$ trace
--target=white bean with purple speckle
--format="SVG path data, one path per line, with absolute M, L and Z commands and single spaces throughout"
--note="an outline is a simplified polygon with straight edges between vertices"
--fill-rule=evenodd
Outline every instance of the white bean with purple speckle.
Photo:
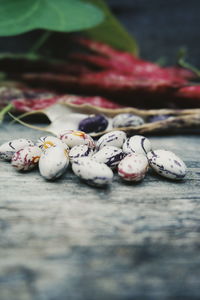
M 97 162 L 93 159 L 89 157 L 82 157 L 75 161 L 72 165 L 72 169 L 75 174 L 82 179 L 87 183 L 90 185 L 97 186 L 103 186 L 108 184 L 112 182 L 113 178 L 113 173 L 112 171 L 106 164 Z
M 147 159 L 148 158 L 150 166 L 155 170 L 155 172 L 162 176 L 170 179 L 179 180 L 183 179 L 185 177 L 187 168 L 184 162 L 176 155 L 172 152 L 161 149 L 157 149 L 159 150 L 150 151 L 147 155 Z
M 122 149 L 118 148 L 119 147 L 110 146 L 106 146 L 102 148 L 91 157 L 98 162 L 104 163 L 111 168 L 112 168 L 116 167 L 123 158 L 124 157 L 124 153 L 123 153 Z
M 87 145 L 78 145 L 73 147 L 72 147 L 70 151 L 69 152 L 69 158 L 71 162 L 75 162 L 74 161 L 81 157 L 92 156 L 94 154 L 94 150 Z
M 140 117 L 136 115 L 129 113 L 122 113 L 124 114 L 119 114 L 113 118 L 112 122 L 113 128 L 128 127 L 133 127 L 138 126 L 144 124 L 144 120 Z
M 127 139 L 126 140 L 124 143 L 122 148 L 125 154 L 129 154 L 134 153 L 142 154 L 146 155 L 151 149 L 151 145 L 150 141 L 146 137 L 139 135 L 135 135 Z
M 115 130 L 117 131 L 112 131 L 101 136 L 97 142 L 96 146 L 98 150 L 106 146 L 114 146 L 120 148 L 121 148 L 126 139 L 126 133 L 123 131 L 119 131 Z

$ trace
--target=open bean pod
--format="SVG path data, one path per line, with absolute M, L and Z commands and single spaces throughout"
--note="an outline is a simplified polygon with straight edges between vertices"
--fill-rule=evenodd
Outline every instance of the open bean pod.
M 87 133 L 93 137 L 97 137 L 114 130 L 120 130 L 124 131 L 129 135 L 137 134 L 142 135 L 164 133 L 189 133 L 187 132 L 195 133 L 200 131 L 200 108 L 190 109 L 150 109 L 148 110 L 131 107 L 124 107 L 108 108 L 102 107 L 88 103 L 78 104 L 76 102 L 78 96 L 74 96 L 66 95 L 59 98 L 55 104 L 44 109 L 26 113 L 26 116 L 34 114 L 44 115 L 49 119 L 50 123 L 47 127 L 39 127 L 25 123 L 19 120 L 18 121 L 30 127 L 51 133 L 56 135 L 62 131 L 69 130 L 80 130 L 80 128 L 87 127 Z M 127 119 L 123 117 L 127 115 Z

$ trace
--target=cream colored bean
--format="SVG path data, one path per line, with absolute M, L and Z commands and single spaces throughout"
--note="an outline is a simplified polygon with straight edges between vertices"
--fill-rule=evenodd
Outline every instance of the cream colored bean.
M 33 146 L 34 144 L 31 140 L 20 138 L 22 139 L 17 139 L 9 141 L 5 143 L 0 146 L 0 159 L 10 161 L 15 152 L 21 149 L 22 149 L 27 146 Z
M 121 148 L 126 139 L 126 133 L 122 131 L 116 131 L 118 130 L 107 133 L 100 137 L 98 141 L 97 142 L 96 146 L 98 150 L 106 146 L 114 146 L 120 148 Z
M 151 145 L 150 141 L 146 137 L 139 135 L 134 135 L 126 140 L 122 148 L 125 154 L 137 153 L 140 154 L 146 155 L 151 149 Z
M 61 176 L 66 170 L 69 164 L 69 159 L 68 152 L 61 146 L 54 146 L 56 147 L 52 147 L 45 149 L 47 150 L 43 152 L 39 161 L 39 169 L 40 173 L 45 179 L 49 180 L 53 180 Z
M 133 154 L 135 153 L 127 155 L 119 164 L 118 167 L 118 173 L 121 178 L 126 181 L 131 181 L 135 182 L 140 181 L 144 178 L 146 173 L 148 169 L 148 161 L 146 157 L 142 154 Z
M 93 159 L 89 157 L 82 157 L 75 161 L 72 165 L 72 169 L 75 174 L 82 179 L 87 183 L 90 185 L 97 186 L 103 186 L 108 184 L 112 182 L 113 177 L 113 173 L 112 171 L 106 164 L 97 162 Z
M 183 179 L 185 177 L 187 168 L 184 162 L 176 155 L 172 152 L 161 149 L 157 149 L 159 150 L 150 151 L 147 155 L 147 157 L 149 161 L 150 166 L 154 169 L 155 172 L 162 176 L 170 179 L 179 180 Z
M 22 149 L 18 150 L 20 151 L 15 152 L 12 158 L 11 164 L 16 170 L 21 171 L 28 171 L 32 169 L 37 165 L 41 155 L 41 150 L 39 147 L 35 146 L 27 146 Z

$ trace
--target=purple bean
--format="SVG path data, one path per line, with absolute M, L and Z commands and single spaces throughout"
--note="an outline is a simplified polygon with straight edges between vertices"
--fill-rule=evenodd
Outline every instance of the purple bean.
M 100 115 L 96 115 L 83 119 L 79 124 L 78 130 L 84 131 L 84 132 L 88 133 L 95 132 L 99 132 L 103 131 L 107 128 L 108 124 L 108 120 L 102 115 L 98 114 Z

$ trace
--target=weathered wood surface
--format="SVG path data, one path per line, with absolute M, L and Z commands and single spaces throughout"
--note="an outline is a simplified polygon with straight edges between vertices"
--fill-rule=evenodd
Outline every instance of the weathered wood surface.
M 145 300 L 179 299 L 184 300 L 200 299 L 200 159 L 200 144 L 198 136 L 151 137 L 154 148 L 164 148 L 174 151 L 184 159 L 189 169 L 187 177 L 183 182 L 178 183 L 165 180 L 150 173 L 141 184 L 133 185 L 124 184 L 116 176 L 112 185 L 106 189 L 95 189 L 84 184 L 70 172 L 57 182 L 49 183 L 39 176 L 37 170 L 26 174 L 18 173 L 12 169 L 9 163 L 0 162 L 0 193 L 0 300 L 108 300 L 121 300 L 140 299 Z M 0 143 L 16 137 L 27 137 L 35 139 L 43 134 L 18 125 L 10 127 L 6 126 L 0 129 Z

